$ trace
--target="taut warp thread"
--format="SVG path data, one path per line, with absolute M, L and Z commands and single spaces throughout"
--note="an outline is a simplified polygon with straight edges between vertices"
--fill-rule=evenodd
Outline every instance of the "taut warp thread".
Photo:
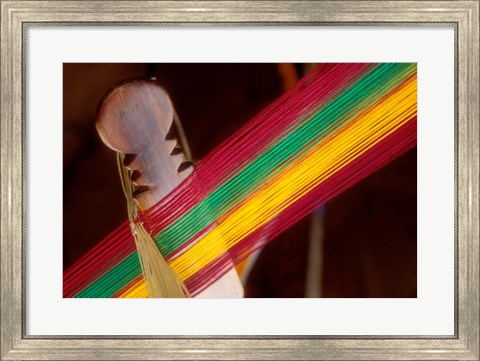
M 417 89 L 416 64 L 405 63 L 359 64 L 342 64 L 320 64 L 293 88 L 274 102 L 197 164 L 195 172 L 177 188 L 139 218 L 153 237 L 163 256 L 183 281 L 193 296 L 206 288 L 237 263 L 313 210 L 375 171 L 416 146 Z M 107 297 L 147 297 L 147 291 L 129 225 L 126 221 L 64 273 L 64 297 L 102 298 Z

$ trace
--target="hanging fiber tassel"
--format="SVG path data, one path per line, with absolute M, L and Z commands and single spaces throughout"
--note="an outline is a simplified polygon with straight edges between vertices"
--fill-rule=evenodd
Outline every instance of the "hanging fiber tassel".
M 133 198 L 134 185 L 131 180 L 131 172 L 124 165 L 124 160 L 125 156 L 121 153 L 117 153 L 117 163 L 123 189 L 127 202 L 127 207 L 130 226 L 134 239 L 142 270 L 143 276 L 146 286 L 149 298 L 180 298 L 189 297 L 190 295 L 185 285 L 173 269 L 168 264 L 160 252 L 154 240 L 141 222 L 137 221 L 139 209 Z

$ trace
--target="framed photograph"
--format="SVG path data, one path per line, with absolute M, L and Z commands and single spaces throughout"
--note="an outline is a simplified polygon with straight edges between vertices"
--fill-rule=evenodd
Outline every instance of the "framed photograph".
M 68 1 L 1 1 L 1 360 L 283 359 L 337 360 L 479 360 L 479 135 L 479 1 Z

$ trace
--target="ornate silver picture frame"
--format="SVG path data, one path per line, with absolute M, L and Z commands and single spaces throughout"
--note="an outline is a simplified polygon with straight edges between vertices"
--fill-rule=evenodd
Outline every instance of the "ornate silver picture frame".
M 1 360 L 161 360 L 165 359 L 206 360 L 215 359 L 276 360 L 281 359 L 326 360 L 479 360 L 479 306 L 479 197 L 480 94 L 479 87 L 479 1 L 256 1 L 1 1 L 1 246 Z M 339 336 L 205 336 L 201 337 L 179 336 L 140 337 L 118 336 L 30 336 L 26 334 L 25 305 L 26 300 L 25 269 L 25 226 L 29 221 L 25 213 L 25 204 L 28 198 L 25 194 L 25 73 L 25 29 L 32 24 L 66 26 L 73 24 L 109 25 L 160 24 L 178 25 L 199 24 L 272 24 L 285 25 L 294 24 L 339 26 L 344 25 L 392 26 L 408 24 L 422 26 L 449 25 L 455 27 L 456 75 L 455 216 L 456 237 L 455 304 L 455 334 L 451 336 L 437 336 L 399 337 L 386 335 L 345 337 Z

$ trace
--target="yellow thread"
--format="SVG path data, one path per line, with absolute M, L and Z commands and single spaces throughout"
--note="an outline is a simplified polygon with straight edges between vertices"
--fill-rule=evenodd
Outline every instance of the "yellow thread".
M 296 201 L 327 178 L 351 159 L 353 154 L 363 152 L 383 139 L 416 114 L 416 79 L 412 78 L 403 88 L 363 117 L 365 120 L 357 123 L 355 127 L 349 127 L 342 136 L 337 136 L 323 147 L 316 148 L 302 163 L 296 164 L 283 174 L 274 182 L 253 197 L 222 221 L 209 233 L 201 240 L 171 262 L 172 268 L 176 270 L 182 279 L 186 279 L 223 254 L 225 250 L 233 246 L 257 228 L 268 222 L 270 219 Z M 322 163 L 328 167 L 321 166 L 325 171 L 319 173 L 319 167 Z M 217 244 L 214 239 L 222 239 L 224 244 Z M 364 141 L 352 146 L 359 139 Z
M 298 161 L 261 189 L 237 209 L 218 223 L 217 227 L 186 251 L 170 262 L 171 266 L 183 280 L 187 279 L 224 253 L 246 236 L 272 219 L 276 215 L 313 189 L 352 160 L 385 138 L 416 115 L 416 94 L 417 84 L 415 75 L 408 79 L 392 92 L 357 116 L 345 127 L 328 139 L 323 141 Z M 119 297 L 145 297 L 146 291 L 146 286 L 143 281 L 135 283 Z

